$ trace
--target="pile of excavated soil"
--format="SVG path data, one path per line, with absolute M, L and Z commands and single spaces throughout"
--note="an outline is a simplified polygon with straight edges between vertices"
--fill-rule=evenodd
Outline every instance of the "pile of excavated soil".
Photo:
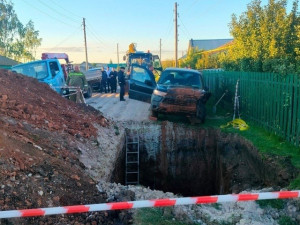
M 1 85 L 0 102 L 1 108 L 0 115 L 5 115 L 20 120 L 24 120 L 33 125 L 39 128 L 44 128 L 53 131 L 63 131 L 73 135 L 79 135 L 86 137 L 96 136 L 96 128 L 91 124 L 96 122 L 103 126 L 107 125 L 105 118 L 98 113 L 94 108 L 83 105 L 81 106 L 62 97 L 54 91 L 46 84 L 39 83 L 36 79 L 27 77 L 2 70 L 0 80 Z
M 107 196 L 105 192 L 101 193 L 97 190 L 95 181 L 87 174 L 85 165 L 78 160 L 81 153 L 76 143 L 84 143 L 90 141 L 95 141 L 101 127 L 105 128 L 110 126 L 107 120 L 97 111 L 90 107 L 76 104 L 60 96 L 47 85 L 40 83 L 35 79 L 27 77 L 4 70 L 0 70 L 0 181 L 0 210 L 29 209 L 36 208 L 100 203 L 106 202 Z M 130 214 L 123 212 L 97 212 L 92 213 L 13 219 L 1 219 L 0 224 L 127 224 L 131 219 Z

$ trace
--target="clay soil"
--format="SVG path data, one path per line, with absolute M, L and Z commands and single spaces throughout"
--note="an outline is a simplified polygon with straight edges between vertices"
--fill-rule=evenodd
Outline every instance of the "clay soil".
M 103 127 L 110 126 L 109 122 L 97 111 L 91 107 L 74 103 L 60 96 L 47 85 L 40 83 L 35 79 L 27 77 L 4 70 L 0 70 L 0 180 L 0 210 L 29 209 L 33 208 L 62 206 L 82 204 L 91 204 L 105 202 L 107 197 L 105 192 L 101 193 L 96 189 L 95 181 L 85 172 L 85 166 L 78 160 L 80 152 L 75 143 L 96 140 L 97 131 L 96 127 Z M 104 224 L 126 224 L 130 216 L 123 212 L 90 213 L 15 219 L 1 219 L 0 224 Z

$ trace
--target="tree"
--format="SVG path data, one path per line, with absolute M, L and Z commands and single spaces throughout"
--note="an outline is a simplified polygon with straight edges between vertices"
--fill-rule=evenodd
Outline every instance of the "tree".
M 36 50 L 41 44 L 42 39 L 40 38 L 39 37 L 39 31 L 37 31 L 34 29 L 34 25 L 32 21 L 30 20 L 27 24 L 24 29 L 24 34 L 23 39 L 25 52 L 22 52 L 25 54 L 23 54 L 25 58 L 28 58 L 28 56 L 30 61 L 36 57 Z M 26 56 L 27 54 L 27 57 Z
M 0 36 L 0 54 L 9 57 L 11 57 L 18 61 L 24 60 L 23 61 L 33 60 L 35 58 L 35 54 L 36 48 L 40 46 L 42 40 L 39 36 L 39 31 L 34 30 L 34 25 L 31 20 L 27 23 L 25 27 L 19 20 L 13 8 L 12 3 L 5 0 L 0 0 L 0 31 L 1 29 Z
M 0 0 L 0 26 L 1 30 L 0 35 L 0 53 L 5 56 L 9 56 L 10 54 L 10 49 L 12 45 L 15 40 L 15 36 L 21 33 L 23 28 L 23 26 L 17 17 L 16 13 L 13 9 L 13 5 L 5 0 Z
M 298 4 L 298 0 L 294 1 L 292 11 L 288 14 L 286 10 L 287 2 L 286 0 L 269 0 L 269 4 L 263 7 L 262 8 L 260 0 L 253 0 L 248 6 L 246 11 L 238 18 L 233 14 L 230 26 L 230 31 L 234 39 L 234 46 L 228 53 L 228 59 L 224 60 L 224 62 L 232 62 L 226 65 L 238 65 L 239 70 L 254 71 L 267 71 L 283 73 L 295 72 L 298 41 L 297 31 L 299 23 L 299 17 L 297 16 Z
M 201 57 L 201 52 L 202 54 L 203 50 L 198 50 L 198 48 L 190 48 L 188 52 L 185 59 L 183 59 L 181 63 L 181 67 L 197 68 L 196 67 L 197 62 Z
M 161 62 L 163 69 L 165 69 L 169 67 L 174 67 L 175 63 L 175 60 L 165 60 Z

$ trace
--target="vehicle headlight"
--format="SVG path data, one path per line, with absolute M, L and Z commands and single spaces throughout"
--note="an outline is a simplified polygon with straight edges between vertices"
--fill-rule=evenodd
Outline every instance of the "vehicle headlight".
M 167 93 L 165 92 L 160 91 L 156 89 L 155 89 L 153 93 L 155 95 L 162 96 L 162 97 L 166 96 Z

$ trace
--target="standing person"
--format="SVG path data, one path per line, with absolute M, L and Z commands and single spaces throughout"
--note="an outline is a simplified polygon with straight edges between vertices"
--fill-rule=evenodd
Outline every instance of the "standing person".
M 68 77 L 66 82 L 68 86 L 77 87 L 78 87 L 82 90 L 80 91 L 87 92 L 88 90 L 88 84 L 85 76 L 80 70 L 78 66 L 75 66 L 74 71 L 69 73 Z M 74 94 L 70 96 L 70 100 L 76 102 L 76 98 L 77 98 L 75 94 Z
M 112 68 L 112 71 L 110 73 L 110 81 L 111 89 L 111 93 L 116 93 L 117 83 L 117 75 L 118 75 L 114 68 Z
M 124 73 L 125 69 L 124 67 L 120 67 L 120 70 L 118 72 L 118 81 L 120 88 L 120 101 L 125 101 L 124 97 L 125 91 L 125 77 Z
M 153 74 L 156 82 L 157 82 L 160 76 L 160 72 L 158 70 L 154 69 L 154 67 L 152 63 L 149 63 L 148 66 L 149 71 Z
M 110 79 L 110 73 L 111 71 L 109 67 L 108 66 L 106 70 L 107 76 L 107 89 L 109 93 L 111 88 Z
M 105 70 L 104 71 L 104 67 L 102 67 L 101 72 L 102 72 L 101 87 L 101 94 L 104 90 L 105 93 L 107 93 L 107 86 L 106 88 L 107 84 L 107 74 Z

